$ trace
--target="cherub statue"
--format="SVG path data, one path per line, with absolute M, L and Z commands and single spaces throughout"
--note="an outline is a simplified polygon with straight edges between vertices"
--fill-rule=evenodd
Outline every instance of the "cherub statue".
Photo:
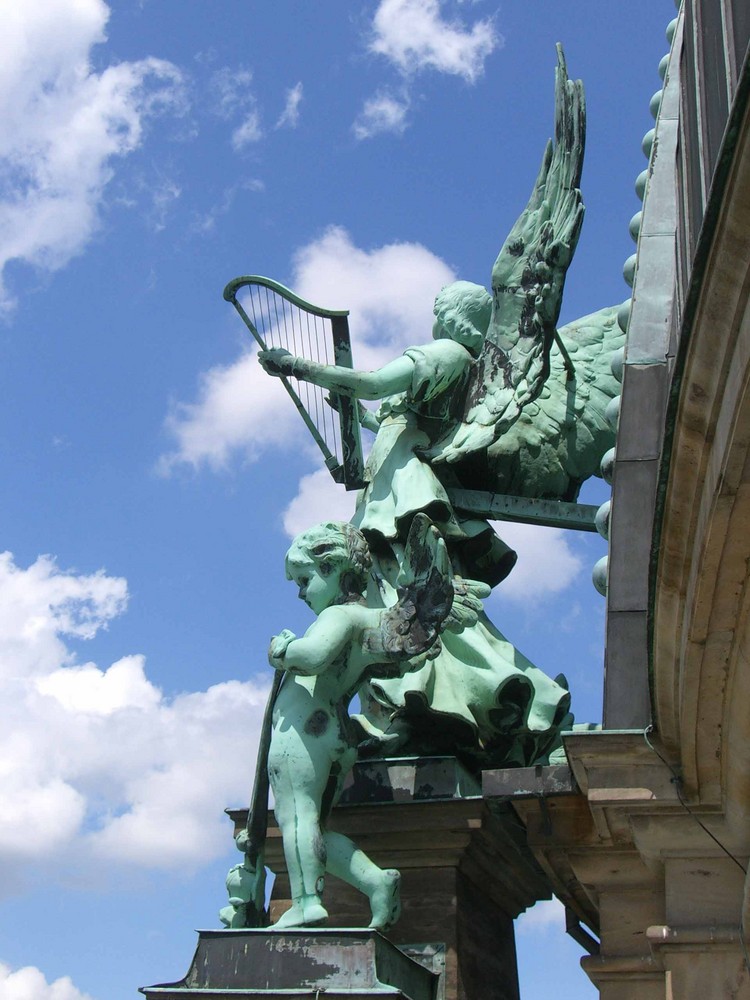
M 427 518 L 421 514 L 414 522 L 408 537 L 398 602 L 388 609 L 368 609 L 364 597 L 371 560 L 366 540 L 360 531 L 346 522 L 326 522 L 297 535 L 286 556 L 287 577 L 299 586 L 299 595 L 318 617 L 302 638 L 285 629 L 271 640 L 269 663 L 285 675 L 275 699 L 268 762 L 268 772 L 291 885 L 292 905 L 273 926 L 277 928 L 318 925 L 328 918 L 321 896 L 326 872 L 334 874 L 366 894 L 371 906 L 371 927 L 383 929 L 392 924 L 399 914 L 399 872 L 381 869 L 345 836 L 327 829 L 326 820 L 357 757 L 358 736 L 346 712 L 352 697 L 367 677 L 393 675 L 418 665 L 439 650 L 438 632 L 444 628 L 461 629 L 473 622 L 489 589 L 477 583 L 460 587 L 456 601 L 444 542 Z
M 466 281 L 446 286 L 436 298 L 433 342 L 414 347 L 376 371 L 367 372 L 313 362 L 278 349 L 259 352 L 260 363 L 272 375 L 291 376 L 360 400 L 383 400 L 377 413 L 363 412 L 362 424 L 376 432 L 353 522 L 365 535 L 372 551 L 378 586 L 367 593 L 371 607 L 386 606 L 395 601 L 395 583 L 402 565 L 405 537 L 414 516 L 428 513 L 447 543 L 454 574 L 496 586 L 511 571 L 516 558 L 485 519 L 454 507 L 449 491 L 456 488 L 574 501 L 583 480 L 597 473 L 602 455 L 613 443 L 613 432 L 605 416 L 606 405 L 620 391 L 609 364 L 613 352 L 623 341 L 612 307 L 557 330 L 565 276 L 576 246 L 583 216 L 580 182 L 586 120 L 581 83 L 568 80 L 562 52 L 558 52 L 555 143 L 549 142 L 531 198 L 503 246 L 492 270 L 492 292 Z M 496 763 L 534 764 L 553 748 L 561 724 L 571 722 L 567 684 L 561 675 L 555 682 L 531 664 L 481 615 L 475 627 L 457 636 L 446 635 L 440 655 L 421 670 L 392 679 L 373 680 L 362 693 L 364 720 L 387 754 L 409 745 L 420 750 L 494 746 Z M 413 735 L 421 729 L 424 740 L 414 743 Z

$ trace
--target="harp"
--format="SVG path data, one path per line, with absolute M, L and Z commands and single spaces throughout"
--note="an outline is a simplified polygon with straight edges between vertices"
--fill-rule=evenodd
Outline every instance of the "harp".
M 224 289 L 223 298 L 232 303 L 261 349 L 281 347 L 298 356 L 323 363 L 353 368 L 347 311 L 326 310 L 305 301 L 280 283 L 264 277 L 252 275 L 235 278 Z M 281 381 L 322 453 L 327 467 L 335 481 L 344 485 L 347 490 L 360 489 L 364 484 L 358 402 L 353 397 L 328 393 L 319 387 L 297 379 L 282 377 Z M 243 303 L 236 296 L 244 289 Z

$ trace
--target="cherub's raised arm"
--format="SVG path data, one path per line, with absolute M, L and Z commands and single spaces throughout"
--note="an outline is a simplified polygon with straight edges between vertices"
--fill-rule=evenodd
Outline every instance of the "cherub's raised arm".
M 411 358 L 404 355 L 376 370 L 368 372 L 359 371 L 340 366 L 326 365 L 296 357 L 281 349 L 259 351 L 258 358 L 266 373 L 277 376 L 292 376 L 337 393 L 373 400 L 406 391 L 411 385 L 414 369 L 414 363 Z
M 344 608 L 336 606 L 323 611 L 302 637 L 291 639 L 280 653 L 274 655 L 274 639 L 269 650 L 269 661 L 273 667 L 302 675 L 314 675 L 322 673 L 329 667 L 352 638 L 353 624 Z

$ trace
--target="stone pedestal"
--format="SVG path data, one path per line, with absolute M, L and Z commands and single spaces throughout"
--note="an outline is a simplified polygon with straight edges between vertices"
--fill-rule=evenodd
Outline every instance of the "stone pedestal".
M 526 847 L 525 830 L 515 814 L 505 802 L 487 806 L 478 783 L 452 758 L 406 758 L 399 760 L 363 762 L 355 766 L 342 800 L 331 816 L 330 827 L 351 837 L 379 866 L 399 868 L 402 876 L 402 917 L 386 936 L 391 942 L 437 971 L 444 960 L 439 996 L 449 1000 L 519 1000 L 513 918 L 539 899 L 550 898 L 551 892 L 545 876 Z M 370 917 L 367 899 L 348 886 L 329 876 L 324 897 L 332 921 L 343 927 L 366 927 Z M 272 919 L 276 919 L 290 904 L 280 833 L 271 820 L 265 861 L 276 876 L 271 902 Z M 246 823 L 246 811 L 229 812 L 239 830 Z

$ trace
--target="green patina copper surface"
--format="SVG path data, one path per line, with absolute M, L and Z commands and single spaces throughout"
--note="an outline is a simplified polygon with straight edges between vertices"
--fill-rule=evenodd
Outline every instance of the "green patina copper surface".
M 548 144 L 529 202 L 503 245 L 492 270 L 491 291 L 466 280 L 452 283 L 437 294 L 431 342 L 416 344 L 375 372 L 355 370 L 348 360 L 331 366 L 281 349 L 261 349 L 258 360 L 271 376 L 307 382 L 350 404 L 362 427 L 375 434 L 351 526 L 320 526 L 296 540 L 287 557 L 287 571 L 319 618 L 302 639 L 282 631 L 271 643 L 270 661 L 285 677 L 275 701 L 267 765 L 292 886 L 293 906 L 278 925 L 313 924 L 327 916 L 320 895 L 324 871 L 332 871 L 370 896 L 374 926 L 386 926 L 396 910 L 397 873 L 380 870 L 350 843 L 326 831 L 324 819 L 357 755 L 458 753 L 479 767 L 542 764 L 561 749 L 560 730 L 573 726 L 568 685 L 562 673 L 553 680 L 523 656 L 485 616 L 480 600 L 512 570 L 516 557 L 488 521 L 504 517 L 592 529 L 592 509 L 575 503 L 582 481 L 598 472 L 602 455 L 615 443 L 605 408 L 620 390 L 610 365 L 612 352 L 623 344 L 615 307 L 604 309 L 557 329 L 566 272 L 574 254 L 583 217 L 580 183 L 586 119 L 581 83 L 569 81 L 561 50 L 557 53 L 555 139 Z M 441 581 L 452 581 L 453 610 L 437 613 Z M 241 865 L 230 874 L 229 891 L 241 900 L 244 875 Z M 351 719 L 346 709 L 358 690 L 362 714 Z M 224 293 L 233 303 L 245 279 L 236 279 Z M 380 400 L 377 411 L 365 410 L 360 400 Z
M 326 522 L 300 534 L 286 554 L 287 577 L 299 587 L 299 595 L 319 617 L 301 638 L 285 629 L 270 641 L 269 662 L 283 677 L 274 698 L 267 767 L 291 885 L 292 905 L 274 927 L 314 926 L 328 919 L 321 897 L 326 872 L 331 872 L 369 896 L 373 927 L 384 929 L 399 916 L 399 872 L 380 869 L 346 837 L 325 828 L 328 814 L 340 795 L 346 777 L 356 760 L 361 735 L 348 716 L 348 705 L 365 678 L 395 676 L 417 668 L 439 649 L 439 631 L 464 629 L 475 623 L 488 588 L 468 580 L 454 587 L 445 541 L 424 514 L 414 518 L 406 544 L 397 602 L 386 608 L 369 608 L 364 596 L 371 570 L 371 558 L 365 537 L 346 522 Z M 221 914 L 224 923 L 232 928 L 254 919 L 242 900 L 256 888 L 248 851 L 245 863 L 232 869 L 226 882 L 231 901 Z

